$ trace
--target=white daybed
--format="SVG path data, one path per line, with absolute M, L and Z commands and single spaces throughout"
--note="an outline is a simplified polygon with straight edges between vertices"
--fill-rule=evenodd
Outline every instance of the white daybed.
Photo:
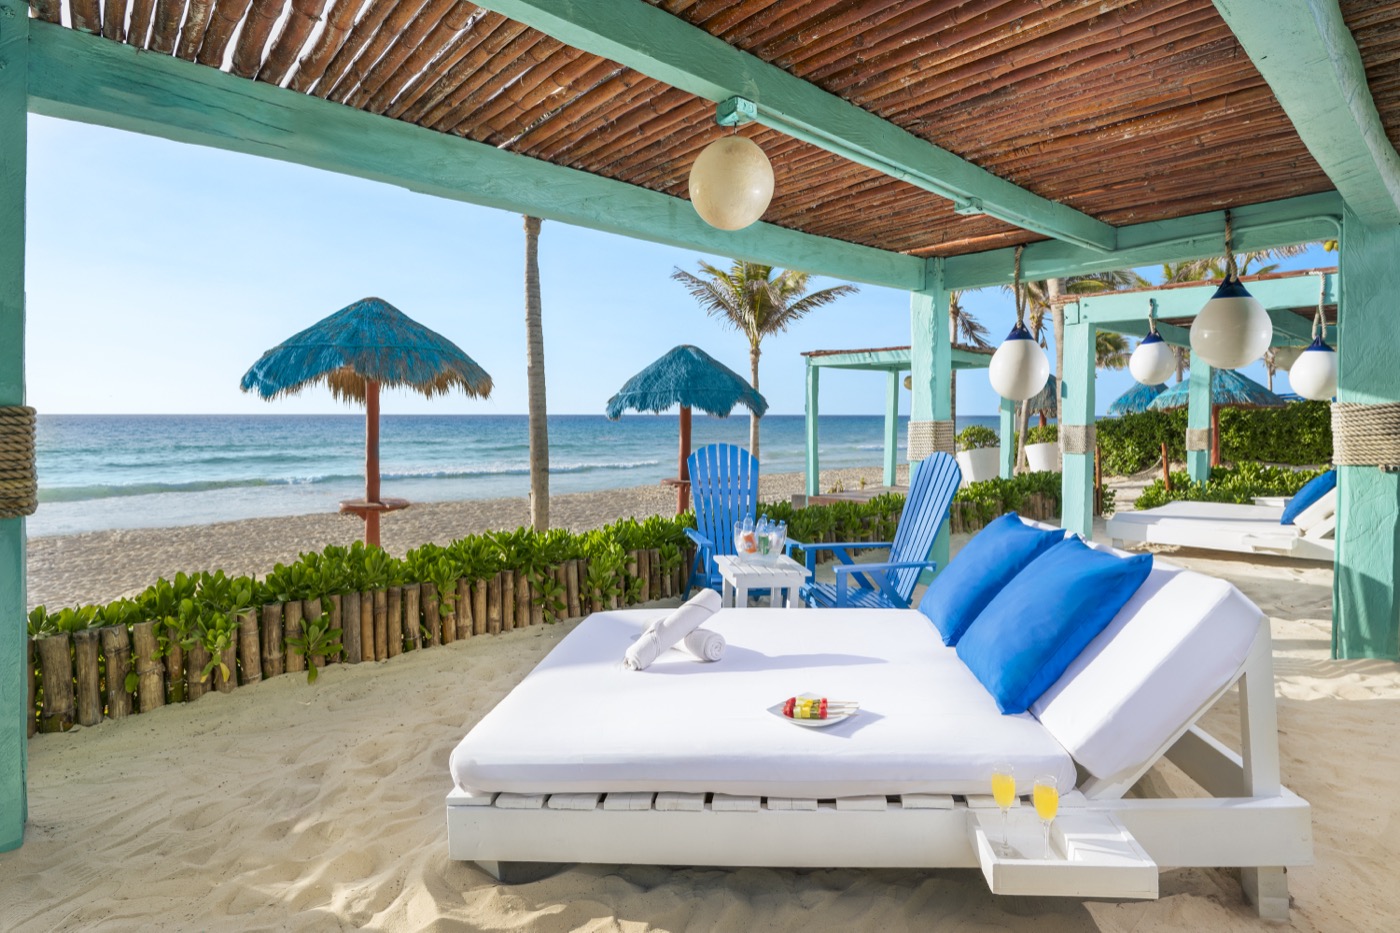
M 1254 505 L 1189 501 L 1172 502 L 1152 509 L 1117 513 L 1107 520 L 1107 531 L 1115 546 L 1130 544 L 1162 544 L 1255 554 L 1268 554 L 1331 562 L 1335 557 L 1336 491 L 1331 490 L 1298 515 L 1292 525 L 1280 525 L 1286 499 L 1257 499 Z
M 725 609 L 706 623 L 730 641 L 722 661 L 705 665 L 674 651 L 643 673 L 623 670 L 619 661 L 631 640 L 664 609 L 602 612 L 584 621 L 466 736 L 450 757 L 454 787 L 446 800 L 450 857 L 476 861 L 500 878 L 522 862 L 813 867 L 981 867 L 995 893 L 1155 898 L 1158 866 L 1241 866 L 1246 892 L 1265 916 L 1287 916 L 1286 866 L 1311 863 L 1310 806 L 1280 786 L 1268 620 L 1229 583 L 1159 564 L 1133 599 L 1026 715 L 1006 716 L 916 610 Z M 993 763 L 1013 762 L 1023 795 L 1038 773 L 1053 773 L 1065 790 L 1052 859 L 1000 857 L 991 849 L 1000 817 L 986 796 Z M 851 720 L 821 730 L 798 728 L 770 714 L 766 708 L 804 690 L 861 702 L 861 712 Z M 1124 799 L 1123 794 L 1165 753 L 1210 795 L 1199 799 Z M 1235 682 L 1240 682 L 1241 756 L 1193 724 Z M 1013 841 L 1025 854 L 1040 855 L 1040 830 L 1028 805 L 1013 811 Z

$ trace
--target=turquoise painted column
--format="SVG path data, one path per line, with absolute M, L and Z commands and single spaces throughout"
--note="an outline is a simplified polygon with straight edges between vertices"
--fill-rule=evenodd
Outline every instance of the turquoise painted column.
M 928 262 L 925 288 L 911 293 L 911 382 L 913 389 L 910 416 L 910 440 L 908 450 L 911 467 L 930 452 L 914 442 L 918 433 L 927 430 L 944 435 L 946 452 L 952 453 L 951 395 L 952 352 L 949 322 L 950 293 L 943 285 L 943 260 L 932 259 Z M 940 570 L 946 566 L 949 556 L 949 526 L 945 519 L 930 555 Z
M 0 0 L 0 407 L 24 404 L 24 301 L 26 158 L 27 137 L 28 7 L 19 0 Z M 23 518 L 0 519 L 0 852 L 21 845 L 27 813 L 26 782 L 27 756 L 27 722 L 21 711 L 28 707 L 26 644 L 25 523 Z
M 806 363 L 805 430 L 806 454 L 806 495 L 811 496 L 819 495 L 820 489 L 819 480 L 818 427 L 819 407 L 818 396 L 820 367 L 814 366 L 809 356 Z
M 1338 466 L 1338 514 L 1334 587 L 1333 653 L 1336 658 L 1400 658 L 1400 601 L 1397 597 L 1397 577 L 1400 573 L 1400 474 L 1379 470 L 1376 465 Z M 1344 216 L 1340 263 L 1342 333 L 1339 341 L 1339 403 L 1375 404 L 1400 402 L 1400 335 L 1395 326 L 1396 297 L 1400 292 L 1400 228 L 1367 228 L 1348 210 Z
M 1015 446 L 1016 438 L 1015 419 L 1016 403 L 1001 397 L 999 412 L 1000 461 L 999 470 L 999 476 L 1004 479 L 1013 477 L 1015 465 Z
M 884 427 L 884 470 L 883 483 L 886 487 L 896 485 L 898 458 L 898 427 L 900 376 L 898 369 L 887 373 L 887 394 Z
M 1087 538 L 1092 538 L 1093 524 L 1094 438 L 1096 359 L 1095 355 L 1096 327 L 1081 316 L 1078 304 L 1065 305 L 1066 316 L 1063 378 L 1061 384 L 1064 421 L 1058 428 L 1062 454 L 1062 526 Z
M 1210 365 L 1193 351 L 1190 356 L 1186 455 L 1188 471 L 1191 481 L 1199 483 L 1207 481 L 1210 475 L 1211 426 L 1211 393 L 1210 388 L 1212 369 Z

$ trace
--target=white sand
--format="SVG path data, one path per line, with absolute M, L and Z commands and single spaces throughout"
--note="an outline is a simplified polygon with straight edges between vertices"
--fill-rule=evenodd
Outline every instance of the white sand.
M 861 930 L 1058 931 L 1277 930 L 1253 918 L 1232 872 L 1196 869 L 1165 871 L 1156 903 L 992 897 L 979 872 L 966 870 L 793 870 L 583 866 L 534 884 L 502 888 L 471 864 L 451 862 L 446 855 L 444 807 L 451 747 L 572 627 L 567 623 L 472 639 L 382 663 L 329 667 L 315 687 L 289 676 L 124 721 L 30 740 L 30 824 L 23 848 L 0 856 L 0 929 L 322 930 L 361 927 L 379 930 Z M 1328 661 L 1332 573 L 1326 566 L 1180 552 L 1171 559 L 1239 585 L 1273 618 L 1284 782 L 1312 803 L 1317 865 L 1289 873 L 1295 905 L 1289 930 L 1393 930 L 1400 903 L 1393 872 L 1400 854 L 1400 798 L 1394 793 L 1400 731 L 1400 664 Z M 1238 735 L 1227 709 L 1213 712 L 1206 725 L 1227 741 Z M 1174 775 L 1162 768 L 1153 778 L 1171 784 Z

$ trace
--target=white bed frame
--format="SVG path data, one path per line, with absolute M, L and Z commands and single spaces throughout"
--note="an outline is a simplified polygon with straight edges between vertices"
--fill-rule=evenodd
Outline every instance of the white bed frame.
M 797 867 L 980 867 L 994 893 L 1155 899 L 1159 867 L 1240 867 L 1244 892 L 1263 918 L 1288 918 L 1287 867 L 1312 864 L 1310 805 L 1281 786 L 1271 644 L 1267 619 L 1262 619 L 1248 656 L 1238 674 L 1135 771 L 1104 780 L 1090 777 L 1063 798 L 1052 859 L 999 857 L 991 848 L 987 834 L 997 834 L 999 817 L 989 798 L 916 795 L 807 800 L 676 793 L 470 795 L 455 789 L 447 798 L 448 845 L 452 859 L 475 861 L 501 881 L 528 880 L 541 863 L 573 863 Z M 1124 798 L 1124 794 L 1163 756 L 1175 763 L 1208 795 L 1200 798 Z M 1242 752 L 1237 754 L 1195 724 L 1237 682 Z M 1039 854 L 1040 830 L 1029 807 L 1018 807 L 1012 818 L 1012 840 L 1024 853 Z
M 1255 506 L 1240 507 L 1227 503 L 1216 504 L 1220 518 L 1216 522 L 1206 516 L 1184 516 L 1172 514 L 1170 505 L 1138 512 L 1123 512 L 1109 518 L 1106 524 L 1108 535 L 1117 549 L 1129 544 L 1154 544 L 1201 548 L 1251 554 L 1265 554 L 1320 561 L 1333 561 L 1335 557 L 1336 491 L 1331 490 L 1297 516 L 1292 526 L 1277 525 L 1275 530 L 1241 537 L 1227 533 L 1229 520 L 1243 517 L 1239 513 L 1262 507 L 1275 509 L 1274 520 L 1281 516 L 1287 497 L 1256 497 Z M 1155 521 L 1159 515 L 1164 521 Z

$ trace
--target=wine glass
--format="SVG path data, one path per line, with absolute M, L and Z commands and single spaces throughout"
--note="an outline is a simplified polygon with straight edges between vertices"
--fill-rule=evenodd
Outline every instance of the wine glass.
M 1000 854 L 1006 854 L 1009 850 L 1007 835 L 1007 820 L 1009 810 L 1016 798 L 1016 786 L 1013 766 L 1007 763 L 994 764 L 991 782 L 993 799 L 1002 813 Z
M 1056 778 L 1050 775 L 1041 775 L 1034 780 L 1033 801 L 1036 812 L 1043 824 L 1044 834 L 1044 858 L 1048 860 L 1050 856 L 1049 834 L 1051 825 L 1057 813 L 1059 800 L 1058 785 Z

